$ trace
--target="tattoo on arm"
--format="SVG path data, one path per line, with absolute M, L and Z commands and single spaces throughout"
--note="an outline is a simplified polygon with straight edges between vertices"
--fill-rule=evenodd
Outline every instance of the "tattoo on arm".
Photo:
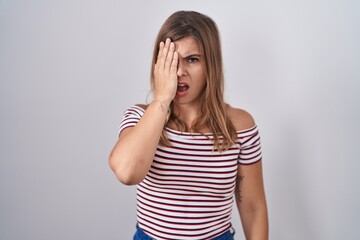
M 236 187 L 235 191 L 236 197 L 239 202 L 242 202 L 242 198 L 240 186 L 241 181 L 243 181 L 244 177 L 245 176 L 238 175 L 236 181 Z

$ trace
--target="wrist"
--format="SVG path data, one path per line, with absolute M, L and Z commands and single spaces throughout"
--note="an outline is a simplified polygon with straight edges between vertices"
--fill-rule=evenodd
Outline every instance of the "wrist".
M 168 102 L 155 98 L 154 98 L 152 102 L 154 103 L 158 103 L 160 107 L 161 110 L 164 111 L 168 111 L 170 108 L 170 104 Z
M 160 103 L 164 109 L 168 109 L 170 106 L 172 99 L 165 98 L 161 97 L 154 97 L 153 101 L 156 101 Z
M 168 121 L 171 113 L 170 106 L 170 102 L 168 105 L 163 103 L 161 100 L 154 98 L 156 99 L 153 99 L 152 103 L 155 103 L 159 105 L 159 107 L 160 111 L 165 113 L 166 111 L 166 119 L 165 124 Z

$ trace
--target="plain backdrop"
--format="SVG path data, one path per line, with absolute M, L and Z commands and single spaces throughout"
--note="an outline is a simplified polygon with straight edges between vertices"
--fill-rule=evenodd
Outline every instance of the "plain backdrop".
M 166 1 L 74 0 L 59 1 L 51 0 L 0 0 L 0 108 L 1 112 L 0 137 L 0 240 L 29 240 L 96 239 L 121 240 L 132 239 L 136 222 L 135 186 L 128 187 L 119 183 L 108 166 L 108 156 L 117 138 L 118 127 L 125 109 L 133 104 L 146 102 L 149 91 L 150 64 L 153 46 L 158 30 L 168 16 L 178 10 L 195 10 L 208 15 L 215 20 L 221 32 L 226 81 L 226 100 L 233 106 L 246 109 L 253 115 L 260 129 L 262 138 L 264 173 L 270 221 L 270 240 L 314 240 L 360 239 L 360 146 L 360 2 L 348 0 L 292 0 L 219 1 L 201 0 Z M 236 240 L 244 239 L 236 207 L 233 212 L 233 223 L 237 231 Z

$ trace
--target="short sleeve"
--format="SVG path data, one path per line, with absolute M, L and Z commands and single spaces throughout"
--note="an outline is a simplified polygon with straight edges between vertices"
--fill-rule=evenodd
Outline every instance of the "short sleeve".
M 257 126 L 255 126 L 252 128 L 244 131 L 238 132 L 238 139 L 240 146 L 240 151 L 238 157 L 238 163 L 240 164 L 244 164 L 244 165 L 256 163 L 262 159 L 262 155 L 260 137 L 259 132 Z
M 144 109 L 143 109 L 140 107 L 135 105 L 127 109 L 124 113 L 123 118 L 120 124 L 118 133 L 121 134 L 121 132 L 125 129 L 129 127 L 134 127 L 139 121 L 144 113 Z

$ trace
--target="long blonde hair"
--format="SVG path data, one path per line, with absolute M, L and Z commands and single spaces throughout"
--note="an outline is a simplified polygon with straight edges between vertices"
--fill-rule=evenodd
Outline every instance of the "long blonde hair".
M 201 54 L 204 58 L 205 62 L 204 66 L 204 70 L 207 82 L 204 91 L 200 97 L 201 105 L 201 112 L 191 128 L 195 132 L 200 132 L 200 129 L 209 128 L 213 136 L 214 146 L 217 150 L 222 151 L 226 150 L 232 146 L 236 138 L 236 131 L 226 111 L 227 105 L 224 101 L 223 95 L 224 89 L 224 80 L 222 58 L 220 39 L 216 23 L 209 17 L 200 13 L 192 11 L 179 11 L 172 14 L 163 24 L 158 34 L 155 44 L 153 54 L 151 74 L 151 83 L 152 91 L 154 88 L 154 66 L 156 62 L 159 49 L 159 43 L 169 37 L 173 42 L 184 37 L 192 36 L 196 39 L 200 47 Z M 171 104 L 172 111 L 169 120 L 173 122 L 180 131 L 189 131 L 184 122 L 179 119 Z M 164 128 L 160 141 L 160 145 L 171 146 L 167 137 Z

